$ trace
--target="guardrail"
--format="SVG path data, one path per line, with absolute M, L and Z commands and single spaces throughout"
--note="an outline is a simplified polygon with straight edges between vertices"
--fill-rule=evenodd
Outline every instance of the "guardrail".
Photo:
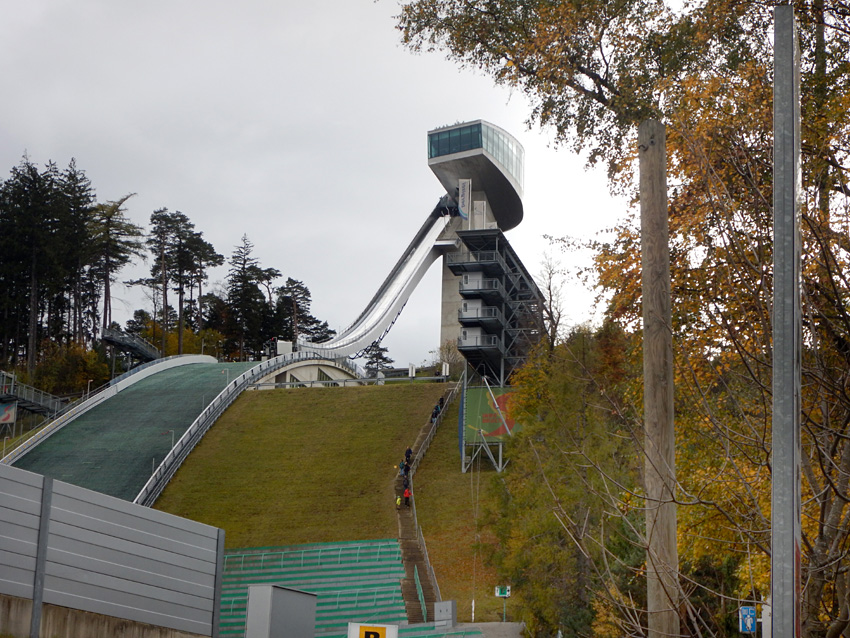
M 444 394 L 444 407 L 435 419 L 412 461 L 409 472 L 409 477 L 411 490 L 414 494 L 411 505 L 414 527 L 417 532 L 417 541 L 422 552 L 429 577 L 434 589 L 435 598 L 438 602 L 442 600 L 440 591 L 436 576 L 428 554 L 423 532 L 418 522 L 414 485 L 414 476 L 417 469 L 435 436 L 437 429 L 442 422 L 446 409 L 453 401 L 462 385 L 462 380 Z
M 418 596 L 423 616 L 423 621 L 427 623 L 427 609 L 421 584 L 420 579 L 418 573 L 418 569 L 416 565 L 414 565 L 414 578 Z
M 399 594 L 399 586 L 382 586 L 358 590 L 343 590 L 322 592 L 318 595 L 324 605 L 323 610 L 333 610 L 343 607 L 340 601 L 344 598 L 349 599 L 353 597 L 353 606 L 376 606 L 379 599 L 387 594 Z M 228 613 L 234 614 L 234 607 L 247 604 L 248 594 L 230 596 Z M 352 605 L 346 603 L 346 608 Z M 335 598 L 334 603 L 330 601 Z
M 411 463 L 409 475 L 412 484 L 413 477 L 417 469 L 435 436 L 437 429 L 442 422 L 445 412 L 445 408 L 451 404 L 462 385 L 462 380 L 456 383 L 454 387 L 450 388 L 444 395 L 444 409 L 440 411 L 419 448 Z
M 182 463 L 217 419 L 235 400 L 242 392 L 265 376 L 294 362 L 312 360 L 330 360 L 326 356 L 313 352 L 296 352 L 278 356 L 258 364 L 231 381 L 227 385 L 199 415 L 168 453 L 134 500 L 138 504 L 150 506 L 155 502 Z
M 446 383 L 446 377 L 438 376 L 440 377 L 388 377 L 377 379 L 372 377 L 368 378 L 322 380 L 310 380 L 294 382 L 276 383 L 256 383 L 250 384 L 250 388 L 255 390 L 270 389 L 281 389 L 311 387 L 341 387 L 369 385 L 395 385 L 425 382 L 430 383 Z
M 282 568 L 285 558 L 299 557 L 300 561 L 300 567 L 304 565 L 305 558 L 318 560 L 318 566 L 325 565 L 338 565 L 343 563 L 343 553 L 350 554 L 355 551 L 353 562 L 360 562 L 360 552 L 365 549 L 372 550 L 370 559 L 379 560 L 386 558 L 400 557 L 401 553 L 398 543 L 387 543 L 382 545 L 366 544 L 332 548 L 320 548 L 297 550 L 285 550 L 269 552 L 251 552 L 226 555 L 224 560 L 225 570 L 229 569 L 236 570 L 230 564 L 238 561 L 240 571 L 244 571 L 245 559 L 255 560 L 258 556 L 260 560 L 259 568 L 264 569 L 276 561 Z
M 497 251 L 462 251 L 454 253 L 447 253 L 448 264 L 464 264 L 497 263 L 503 271 L 509 272 L 510 270 L 502 255 Z
M 418 541 L 422 550 L 429 576 L 435 592 L 435 600 L 438 602 L 442 601 L 441 595 L 434 570 L 429 558 L 427 548 L 421 526 L 416 525 Z

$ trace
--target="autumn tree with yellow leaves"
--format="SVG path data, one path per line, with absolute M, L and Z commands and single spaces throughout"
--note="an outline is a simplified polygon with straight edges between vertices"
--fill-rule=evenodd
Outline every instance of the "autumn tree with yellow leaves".
M 398 19 L 404 42 L 414 51 L 440 50 L 461 65 L 474 67 L 525 93 L 532 106 L 529 122 L 552 128 L 563 145 L 607 166 L 613 191 L 636 195 L 636 127 L 650 116 L 666 123 L 676 385 L 680 582 L 683 591 L 682 632 L 691 635 L 728 635 L 728 619 L 741 600 L 758 601 L 768 593 L 770 540 L 772 225 L 772 4 L 747 1 L 710 0 L 673 7 L 649 0 L 412 0 L 404 2 Z M 846 176 L 850 143 L 850 4 L 840 1 L 795 2 L 800 29 L 802 71 L 803 269 L 803 633 L 809 637 L 838 637 L 850 628 L 850 588 L 847 552 L 850 545 L 850 267 L 850 187 Z M 633 212 L 623 218 L 610 239 L 597 245 L 593 269 L 609 320 L 638 343 L 627 356 L 640 357 L 640 234 Z M 602 636 L 607 625 L 615 635 L 639 635 L 643 621 L 641 605 L 605 563 L 618 555 L 599 530 L 595 554 L 570 537 L 573 547 L 587 553 L 597 577 L 584 583 L 590 625 Z M 541 369 L 539 360 L 517 377 L 520 410 L 546 430 L 541 437 L 564 437 L 570 426 L 554 408 L 569 395 L 548 390 L 576 380 L 560 366 Z M 515 491 L 565 482 L 578 452 L 564 440 L 546 449 L 549 461 L 518 451 L 505 483 Z M 641 506 L 636 482 L 600 482 L 606 488 L 571 496 L 549 491 L 549 520 L 561 525 L 557 508 L 598 498 L 599 522 L 611 516 L 627 527 L 626 509 Z M 641 405 L 641 376 L 634 371 L 613 393 L 610 378 L 588 369 L 601 397 L 620 396 L 623 406 Z M 641 454 L 636 417 L 623 407 L 621 429 L 633 439 L 633 455 Z M 557 613 L 535 615 L 541 631 L 558 629 Z M 587 471 L 607 476 L 602 459 L 587 459 Z M 518 537 L 532 537 L 515 510 Z M 630 542 L 640 544 L 640 526 L 635 525 Z M 551 361 L 564 353 L 556 348 L 544 357 Z M 632 564 L 631 578 L 639 578 L 640 566 Z M 539 402 L 545 395 L 554 397 L 551 406 Z

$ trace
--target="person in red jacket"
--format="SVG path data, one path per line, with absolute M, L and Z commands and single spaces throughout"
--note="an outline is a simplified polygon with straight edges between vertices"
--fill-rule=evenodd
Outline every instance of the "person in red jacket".
M 409 487 L 404 490 L 405 507 L 409 507 L 410 505 L 410 498 L 412 495 L 412 493 Z

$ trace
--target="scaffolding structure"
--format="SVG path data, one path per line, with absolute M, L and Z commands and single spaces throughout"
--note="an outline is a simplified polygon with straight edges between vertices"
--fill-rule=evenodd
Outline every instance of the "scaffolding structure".
M 459 433 L 462 468 L 464 473 L 480 455 L 486 456 L 497 471 L 502 471 L 508 463 L 504 453 L 505 442 L 514 432 L 504 411 L 504 402 L 496 396 L 506 395 L 512 373 L 525 362 L 532 346 L 540 340 L 543 330 L 542 306 L 543 297 L 530 275 L 504 235 L 498 228 L 457 231 L 462 247 L 460 251 L 447 254 L 447 266 L 459 279 L 460 294 L 463 300 L 457 317 L 461 326 L 458 349 L 467 361 Z M 490 412 L 477 407 L 472 411 L 466 401 L 475 393 L 487 398 Z M 485 430 L 485 426 L 471 427 L 471 421 L 486 419 L 495 429 Z

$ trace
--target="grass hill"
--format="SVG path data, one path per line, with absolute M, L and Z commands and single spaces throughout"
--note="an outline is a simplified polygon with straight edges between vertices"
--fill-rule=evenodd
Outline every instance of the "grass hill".
M 403 453 L 429 419 L 432 407 L 448 387 L 443 384 L 404 384 L 379 386 L 256 391 L 244 393 L 217 422 L 185 462 L 157 502 L 155 508 L 225 529 L 227 548 L 389 538 L 398 536 L 393 481 Z M 457 406 L 455 402 L 416 475 L 414 485 L 417 512 L 444 599 L 458 600 L 458 620 L 469 622 L 472 596 L 476 599 L 475 621 L 502 620 L 502 601 L 493 596 L 496 574 L 484 561 L 488 551 L 478 542 L 492 540 L 479 534 L 475 514 L 491 506 L 490 473 L 461 474 L 457 438 Z M 471 483 L 478 486 L 476 501 L 471 500 Z
M 494 622 L 503 620 L 503 600 L 494 597 L 494 587 L 511 584 L 500 581 L 489 559 L 497 542 L 485 523 L 495 510 L 497 501 L 495 482 L 499 477 L 488 460 L 475 462 L 471 470 L 465 474 L 461 472 L 457 430 L 458 406 L 457 400 L 450 408 L 415 476 L 414 486 L 418 520 L 425 538 L 430 560 L 437 576 L 442 598 L 446 600 L 456 600 L 459 622 L 470 622 L 473 598 L 475 602 L 475 622 Z M 507 620 L 517 620 L 516 599 L 507 599 Z
M 243 393 L 205 436 L 156 503 L 156 508 L 225 529 L 227 547 L 247 547 L 396 537 L 398 533 L 393 485 L 397 464 L 429 418 L 433 406 L 446 389 L 445 384 L 402 384 L 366 387 L 271 390 Z

